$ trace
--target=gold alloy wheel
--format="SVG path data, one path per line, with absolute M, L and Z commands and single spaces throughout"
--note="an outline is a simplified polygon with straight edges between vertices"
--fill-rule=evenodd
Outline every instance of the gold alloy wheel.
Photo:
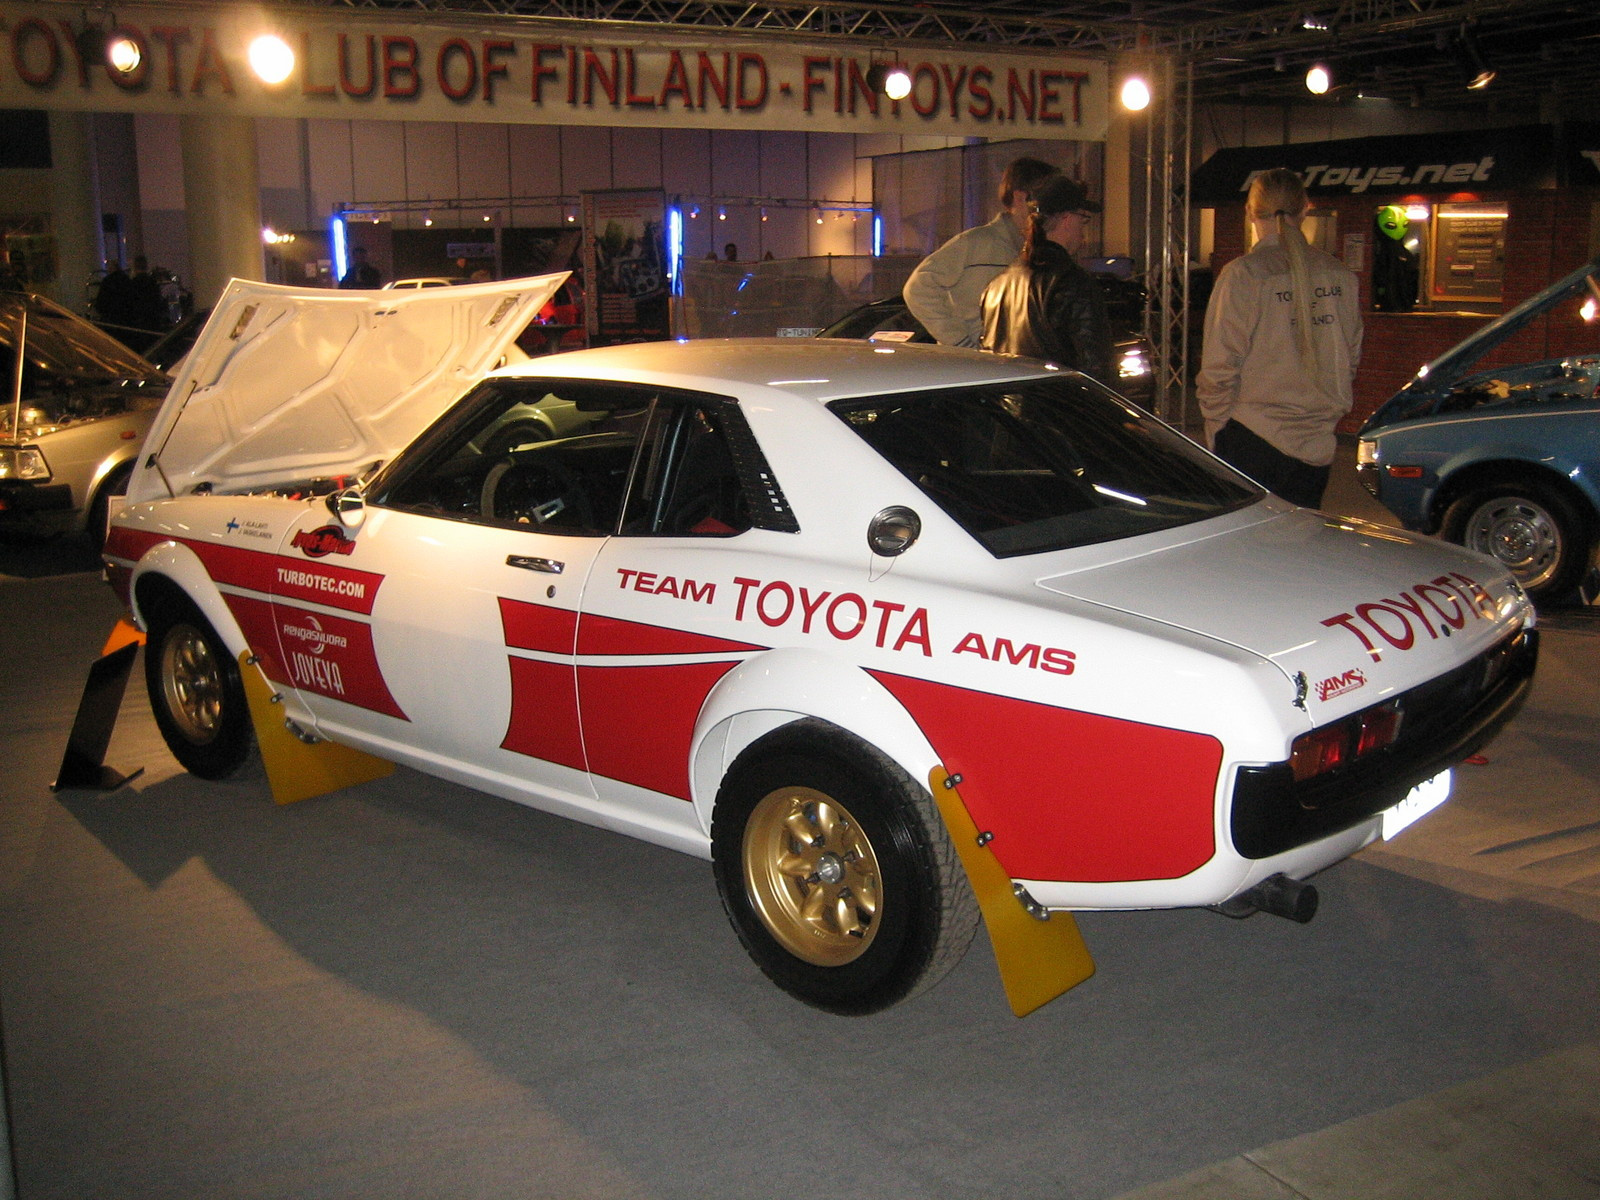
M 224 679 L 221 666 L 208 642 L 198 629 L 186 623 L 179 623 L 172 628 L 162 644 L 161 681 L 167 709 L 182 735 L 190 742 L 199 745 L 207 744 L 215 738 L 222 724 L 224 697 Z
M 765 926 L 786 950 L 810 964 L 829 967 L 845 965 L 864 953 L 876 934 L 881 888 L 879 864 L 866 834 L 852 814 L 829 795 L 806 787 L 785 787 L 770 792 L 755 805 L 744 831 L 742 851 L 745 886 Z

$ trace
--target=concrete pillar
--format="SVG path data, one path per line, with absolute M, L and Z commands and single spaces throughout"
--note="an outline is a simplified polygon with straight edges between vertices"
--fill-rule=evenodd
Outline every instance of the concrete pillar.
M 1128 113 L 1113 97 L 1110 107 L 1104 155 L 1104 192 L 1103 253 L 1107 256 L 1139 256 L 1135 251 L 1133 232 L 1135 195 L 1132 186 L 1133 173 L 1131 127 L 1137 115 Z
M 86 308 L 88 283 L 101 270 L 99 189 L 91 115 L 81 112 L 52 111 L 49 115 L 51 154 L 51 231 L 55 238 L 56 278 L 48 290 L 51 298 L 80 315 Z
M 197 308 L 215 303 L 230 277 L 265 280 L 255 124 L 250 117 L 186 116 L 180 119 L 186 216 L 191 258 L 191 287 Z

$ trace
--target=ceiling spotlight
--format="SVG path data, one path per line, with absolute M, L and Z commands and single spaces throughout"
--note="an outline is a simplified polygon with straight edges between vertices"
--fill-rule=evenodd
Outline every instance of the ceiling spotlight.
M 866 82 L 869 89 L 875 92 L 881 92 L 890 99 L 898 101 L 905 98 L 910 94 L 912 86 L 911 77 L 904 67 L 898 64 L 874 62 L 869 68 L 866 74 Z
M 1466 87 L 1471 90 L 1481 90 L 1486 88 L 1496 79 L 1497 71 L 1486 63 L 1475 40 L 1467 28 L 1463 27 L 1458 42 L 1458 57 L 1466 82 Z
M 1307 90 L 1316 95 L 1326 94 L 1330 89 L 1332 80 L 1331 71 L 1327 65 L 1320 63 L 1316 63 L 1306 72 L 1305 83 Z
M 1120 102 L 1126 110 L 1134 112 L 1142 111 L 1148 107 L 1151 101 L 1151 92 L 1147 81 L 1139 75 L 1131 75 L 1124 80 L 1120 93 Z
M 123 75 L 130 75 L 137 71 L 143 59 L 142 49 L 137 41 L 125 34 L 117 34 L 110 39 L 106 49 L 107 60 L 113 69 Z
M 257 77 L 269 85 L 276 85 L 285 81 L 296 66 L 294 52 L 283 38 L 275 34 L 262 34 L 251 40 L 247 54 L 248 60 Z

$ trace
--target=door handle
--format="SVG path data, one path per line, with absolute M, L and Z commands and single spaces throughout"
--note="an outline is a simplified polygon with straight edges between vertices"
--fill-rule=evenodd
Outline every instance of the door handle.
M 557 574 L 563 573 L 565 565 L 562 561 L 539 557 L 516 555 L 508 555 L 506 561 L 507 566 L 544 573 Z

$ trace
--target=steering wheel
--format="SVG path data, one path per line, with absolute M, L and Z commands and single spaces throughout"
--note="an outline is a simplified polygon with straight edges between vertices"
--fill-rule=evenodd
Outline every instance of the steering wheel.
M 509 456 L 495 463 L 485 475 L 481 494 L 480 511 L 484 518 L 541 526 L 560 520 L 559 527 L 591 529 L 595 524 L 592 505 L 578 477 L 564 466 L 554 461 L 528 462 Z

